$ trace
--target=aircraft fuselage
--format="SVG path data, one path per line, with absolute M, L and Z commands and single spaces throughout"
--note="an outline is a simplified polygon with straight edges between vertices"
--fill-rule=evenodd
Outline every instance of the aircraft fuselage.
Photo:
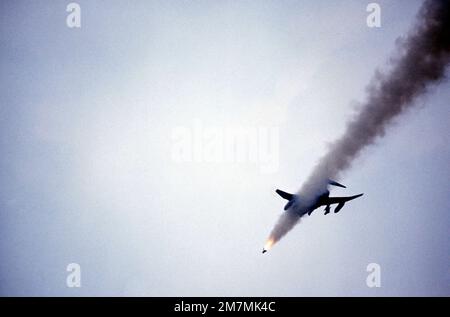
M 325 215 L 330 213 L 330 205 L 337 204 L 336 208 L 334 209 L 334 213 L 338 213 L 342 209 L 346 202 L 350 201 L 363 195 L 363 194 L 356 195 L 352 196 L 340 197 L 329 197 L 330 193 L 329 190 L 326 190 L 322 193 L 312 198 L 306 199 L 306 197 L 301 197 L 298 195 L 291 194 L 277 189 L 276 191 L 280 196 L 288 201 L 283 210 L 294 212 L 300 216 L 302 216 L 306 214 L 310 215 L 316 209 L 322 206 L 325 206 Z M 330 180 L 330 184 L 337 186 L 344 187 L 344 186 L 334 181 Z
M 330 192 L 327 190 L 326 192 L 318 196 L 314 199 L 308 202 L 303 201 L 299 199 L 296 197 L 293 198 L 294 202 L 286 209 L 289 209 L 298 214 L 301 216 L 307 213 L 310 214 L 316 209 L 322 206 L 327 206 L 327 200 L 329 196 Z M 289 201 L 288 204 L 290 203 Z

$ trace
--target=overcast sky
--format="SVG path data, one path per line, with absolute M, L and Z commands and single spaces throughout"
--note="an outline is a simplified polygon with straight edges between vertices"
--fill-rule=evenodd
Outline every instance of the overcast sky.
M 383 69 L 395 50 L 395 40 L 412 26 L 421 1 L 378 1 L 381 7 L 381 28 L 369 28 L 366 24 L 366 1 L 81 1 L 81 28 L 69 28 L 66 23 L 68 1 L 0 1 L 0 295 L 116 295 L 179 296 L 450 295 L 449 179 L 450 143 L 449 117 L 450 83 L 443 82 L 418 101 L 416 107 L 399 118 L 376 145 L 365 150 L 351 170 L 338 180 L 349 188 L 331 190 L 334 195 L 351 195 L 365 192 L 364 196 L 347 204 L 340 213 L 323 216 L 321 209 L 304 219 L 268 253 L 261 255 L 262 246 L 286 203 L 275 192 L 276 188 L 295 193 L 327 148 L 327 144 L 340 136 L 358 101 L 364 101 L 365 89 L 376 68 Z M 262 156 L 233 163 L 221 156 L 211 162 L 204 159 L 180 160 L 174 157 L 174 148 L 181 144 L 176 131 L 183 131 L 194 152 L 198 126 L 225 134 L 230 130 L 273 131 L 258 139 L 258 149 L 269 143 L 270 169 Z M 69 288 L 66 284 L 68 263 L 81 265 L 81 288 Z M 369 288 L 366 284 L 368 263 L 381 265 L 381 288 Z

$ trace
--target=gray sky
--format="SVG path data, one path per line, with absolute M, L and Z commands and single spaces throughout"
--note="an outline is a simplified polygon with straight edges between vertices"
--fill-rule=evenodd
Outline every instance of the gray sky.
M 376 68 L 383 68 L 394 51 L 396 38 L 409 30 L 421 1 L 380 1 L 382 28 L 367 28 L 366 1 L 130 1 L 81 1 L 81 29 L 66 27 L 66 1 L 1 1 L 0 6 L 0 220 L 0 294 L 6 295 L 288 296 L 335 295 L 450 295 L 449 172 L 449 82 L 444 82 L 418 101 L 416 107 L 400 118 L 374 146 L 369 148 L 341 180 L 349 189 L 333 189 L 333 195 L 366 194 L 348 205 L 337 215 L 322 216 L 321 210 L 304 219 L 266 255 L 260 251 L 285 202 L 273 191 L 278 188 L 295 193 L 331 142 L 341 134 L 356 102 L 365 100 L 365 89 Z M 179 162 L 173 157 L 174 131 L 180 127 L 193 133 L 197 124 L 224 132 L 229 127 L 249 129 L 275 127 L 279 134 L 275 170 L 265 173 L 258 162 L 198 161 Z M 81 265 L 82 288 L 66 287 L 66 266 L 73 262 Z M 373 262 L 381 265 L 381 288 L 366 287 L 366 266 Z

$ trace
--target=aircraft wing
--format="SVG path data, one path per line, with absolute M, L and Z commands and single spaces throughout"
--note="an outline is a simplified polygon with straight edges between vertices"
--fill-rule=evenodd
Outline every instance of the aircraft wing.
M 364 194 L 358 194 L 358 195 L 343 197 L 328 197 L 327 201 L 328 202 L 324 204 L 335 204 L 344 203 L 351 200 L 355 199 L 362 196 Z
M 288 193 L 278 189 L 276 191 L 277 195 L 278 194 L 283 198 L 289 201 L 293 199 L 292 198 L 295 196 L 292 194 Z

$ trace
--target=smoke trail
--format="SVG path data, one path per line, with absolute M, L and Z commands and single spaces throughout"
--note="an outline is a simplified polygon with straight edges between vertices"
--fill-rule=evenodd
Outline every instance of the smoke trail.
M 426 0 L 422 6 L 418 14 L 415 26 L 404 39 L 400 38 L 395 58 L 390 61 L 390 70 L 384 74 L 376 72 L 368 88 L 367 101 L 363 103 L 359 112 L 348 122 L 344 134 L 331 145 L 329 151 L 320 160 L 298 193 L 302 199 L 309 199 L 318 192 L 323 191 L 329 178 L 336 179 L 346 170 L 350 167 L 353 161 L 366 146 L 373 144 L 377 137 L 383 137 L 386 129 L 392 121 L 396 117 L 412 106 L 415 98 L 422 94 L 426 93 L 428 87 L 444 78 L 447 65 L 450 61 L 450 0 Z M 283 214 L 274 228 L 269 238 L 274 243 L 283 237 L 297 222 L 298 218 Z
M 280 215 L 280 216 L 264 246 L 263 250 L 268 250 L 280 239 L 296 225 L 300 221 L 300 216 L 289 210 Z

